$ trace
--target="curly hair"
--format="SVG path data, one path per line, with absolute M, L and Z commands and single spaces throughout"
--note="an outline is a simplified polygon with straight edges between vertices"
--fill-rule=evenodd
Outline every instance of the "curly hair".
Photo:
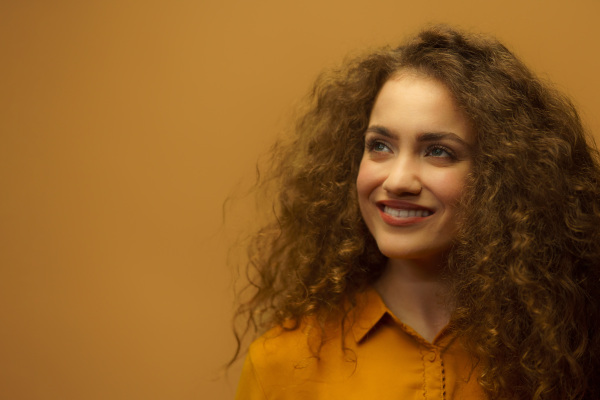
M 600 382 L 593 376 L 600 371 L 600 311 L 597 303 L 600 298 L 600 159 L 570 100 L 535 76 L 505 47 L 493 38 L 465 33 L 442 25 L 427 29 L 397 48 L 386 47 L 346 62 L 342 68 L 321 74 L 307 99 L 305 109 L 294 127 L 292 138 L 273 147 L 269 172 L 259 184 L 275 190 L 272 219 L 255 233 L 248 248 L 248 266 L 253 296 L 238 307 L 237 315 L 259 330 L 280 324 L 295 330 L 303 317 L 312 316 L 323 322 L 344 315 L 349 300 L 379 277 L 386 262 L 365 225 L 359 212 L 355 182 L 364 148 L 364 135 L 376 96 L 384 83 L 400 70 L 412 70 L 442 82 L 449 88 L 460 108 L 472 122 L 477 136 L 473 165 L 460 206 L 460 224 L 456 242 L 450 251 L 448 268 L 455 308 L 451 319 L 469 351 L 482 365 L 479 381 L 490 399 L 567 399 L 600 398 Z

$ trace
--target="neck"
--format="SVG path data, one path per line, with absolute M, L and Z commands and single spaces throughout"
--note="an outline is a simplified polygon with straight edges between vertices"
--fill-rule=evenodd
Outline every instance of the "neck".
M 432 261 L 390 259 L 382 275 L 375 283 L 375 287 L 392 313 L 404 323 L 410 326 L 425 339 L 432 342 L 439 332 L 448 324 L 451 311 L 448 300 L 448 286 L 441 278 L 445 266 L 445 262 Z

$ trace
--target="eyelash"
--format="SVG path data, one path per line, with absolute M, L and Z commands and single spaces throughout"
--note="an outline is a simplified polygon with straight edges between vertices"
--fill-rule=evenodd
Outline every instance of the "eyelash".
M 439 149 L 443 151 L 447 154 L 447 158 L 454 160 L 458 159 L 455 152 L 449 148 L 443 145 L 439 144 L 432 144 L 427 147 L 425 151 L 425 155 L 430 156 L 436 158 L 446 158 L 446 156 L 432 156 L 431 153 L 435 150 Z M 366 146 L 369 152 L 382 152 L 385 150 L 376 150 L 376 146 L 380 145 L 385 146 L 388 150 L 391 147 L 383 141 L 375 138 L 367 139 Z
M 456 154 L 449 148 L 440 144 L 433 144 L 429 146 L 428 146 L 426 150 L 426 155 L 429 155 L 434 150 L 440 149 L 441 150 L 448 154 L 448 158 L 455 160 L 457 159 Z M 437 156 L 431 156 L 434 157 L 439 158 L 443 158 L 445 157 Z
M 366 148 L 370 151 L 368 152 L 379 151 L 383 151 L 381 150 L 375 150 L 375 147 L 378 145 L 382 145 L 384 146 L 388 149 L 390 149 L 390 146 L 389 146 L 384 142 L 378 139 L 372 138 L 370 139 L 368 139 L 366 143 Z

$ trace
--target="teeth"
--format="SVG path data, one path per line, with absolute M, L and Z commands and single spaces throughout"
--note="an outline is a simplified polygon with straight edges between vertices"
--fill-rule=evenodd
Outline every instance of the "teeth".
M 402 210 L 396 209 L 386 206 L 384 208 L 384 212 L 394 217 L 400 218 L 419 217 L 426 217 L 432 214 L 427 210 Z

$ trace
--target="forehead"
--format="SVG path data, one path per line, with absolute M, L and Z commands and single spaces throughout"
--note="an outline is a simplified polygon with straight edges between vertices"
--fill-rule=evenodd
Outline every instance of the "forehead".
M 419 134 L 433 132 L 451 132 L 468 142 L 472 142 L 474 136 L 471 122 L 457 104 L 450 90 L 441 82 L 422 74 L 404 71 L 394 75 L 385 82 L 378 94 L 370 116 L 369 126 L 380 125 L 397 134 Z

